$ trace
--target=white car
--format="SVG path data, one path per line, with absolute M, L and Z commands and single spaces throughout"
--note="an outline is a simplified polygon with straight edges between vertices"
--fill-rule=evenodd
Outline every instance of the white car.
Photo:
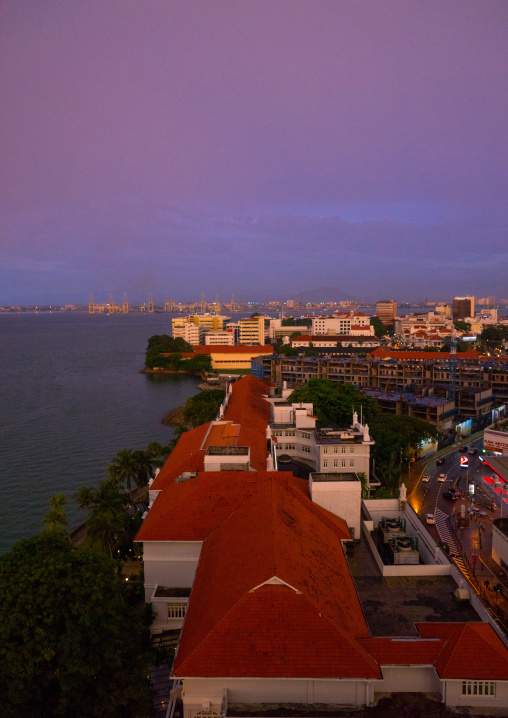
M 428 483 L 429 481 L 430 483 L 430 475 L 426 474 L 425 473 L 422 477 L 422 482 Z
M 426 514 L 425 517 L 426 524 L 430 525 L 434 525 L 435 523 L 434 517 L 433 514 Z
M 445 482 L 446 480 L 446 474 L 443 473 L 438 476 L 438 481 L 441 482 Z

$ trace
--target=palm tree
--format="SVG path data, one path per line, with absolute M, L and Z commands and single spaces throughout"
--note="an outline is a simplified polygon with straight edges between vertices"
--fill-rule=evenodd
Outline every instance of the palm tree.
M 67 502 L 66 497 L 62 494 L 58 494 L 49 499 L 50 509 L 43 520 L 44 526 L 44 533 L 59 533 L 67 535 L 68 520 L 64 506 Z
M 89 515 L 86 523 L 91 545 L 97 545 L 112 556 L 119 537 L 125 529 L 129 517 L 126 510 L 126 496 L 121 492 L 118 482 L 113 479 L 107 479 L 99 484 L 98 488 L 94 490 L 93 497 L 89 505 Z
M 78 505 L 80 509 L 84 509 L 88 508 L 93 503 L 95 492 L 94 488 L 86 487 L 82 487 L 74 494 L 74 498 Z
M 129 493 L 132 502 L 132 483 L 136 482 L 139 472 L 139 459 L 134 456 L 135 452 L 126 449 L 118 452 L 116 456 L 111 463 L 108 470 L 108 474 L 111 480 L 125 485 Z

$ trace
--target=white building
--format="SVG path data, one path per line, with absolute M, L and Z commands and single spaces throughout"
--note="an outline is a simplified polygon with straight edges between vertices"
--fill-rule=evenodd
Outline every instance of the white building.
M 475 711 L 506 708 L 508 704 L 508 651 L 488 622 L 416 623 L 417 635 L 372 637 L 345 556 L 343 543 L 350 540 L 349 524 L 357 519 L 355 506 L 360 504 L 358 482 L 350 482 L 344 473 L 328 478 L 314 473 L 311 485 L 289 472 L 273 470 L 274 445 L 270 421 L 272 404 L 280 426 L 292 419 L 296 431 L 312 433 L 313 423 L 310 404 L 286 405 L 268 397 L 270 386 L 250 375 L 233 384 L 217 420 L 185 433 L 150 488 L 150 507 L 136 540 L 143 543 L 145 594 L 157 614 L 153 629 L 182 628 L 172 676 L 182 681 L 183 718 L 220 718 L 239 705 L 249 706 L 253 712 L 275 704 L 304 705 L 317 712 L 325 704 L 331 707 L 371 706 L 380 695 L 410 691 L 437 693 L 445 704 Z M 354 416 L 352 430 L 363 444 L 368 431 Z M 342 445 L 317 441 L 315 447 Z M 335 508 L 339 515 L 324 508 L 323 503 Z M 316 455 L 324 459 L 319 447 Z
M 361 327 L 362 334 L 374 334 L 374 328 L 370 323 L 370 317 L 360 312 L 336 312 L 331 316 L 318 316 L 312 317 L 311 335 L 326 334 L 349 334 Z

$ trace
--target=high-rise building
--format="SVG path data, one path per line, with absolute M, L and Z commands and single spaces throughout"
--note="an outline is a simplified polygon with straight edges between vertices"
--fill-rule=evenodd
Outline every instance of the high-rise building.
M 452 312 L 453 310 L 453 320 L 454 322 L 462 320 L 469 317 L 474 317 L 475 305 L 475 298 L 470 296 L 466 296 L 464 297 L 455 297 L 453 301 Z
M 239 341 L 241 344 L 252 345 L 265 345 L 265 317 L 258 315 L 247 318 L 243 318 L 239 320 Z
M 386 325 L 393 324 L 395 320 L 397 309 L 397 302 L 394 300 L 383 300 L 376 302 L 376 314 L 379 319 Z

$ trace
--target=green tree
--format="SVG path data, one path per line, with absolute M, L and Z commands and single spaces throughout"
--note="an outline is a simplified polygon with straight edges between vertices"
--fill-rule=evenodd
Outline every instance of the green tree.
M 183 413 L 183 417 L 185 425 L 194 428 L 215 419 L 221 405 L 225 396 L 225 391 L 218 389 L 203 391 L 187 400 L 184 406 Z
M 289 357 L 294 356 L 298 356 L 301 350 L 291 346 L 290 344 L 281 344 L 276 347 L 276 353 L 280 355 Z
M 389 326 L 383 324 L 383 322 L 376 316 L 372 316 L 370 319 L 370 323 L 374 328 L 375 336 L 380 337 L 388 335 L 390 332 Z
M 454 321 L 454 325 L 458 330 L 463 331 L 467 331 L 467 332 L 471 331 L 471 323 L 466 322 L 461 320 Z
M 58 533 L 67 536 L 68 532 L 68 522 L 65 507 L 67 502 L 66 497 L 62 494 L 57 494 L 49 500 L 50 509 L 43 520 L 45 533 Z
M 110 478 L 119 483 L 124 485 L 128 491 L 132 502 L 132 496 L 133 484 L 136 484 L 140 468 L 140 464 L 139 457 L 131 450 L 125 449 L 118 452 L 109 466 L 108 471 Z
M 151 692 L 148 677 L 148 667 L 152 659 L 149 649 L 149 634 L 144 612 L 131 606 L 125 599 L 125 589 L 112 560 L 86 550 L 77 550 L 61 534 L 45 532 L 38 537 L 19 542 L 10 553 L 0 557 L 0 681 L 0 701 L 2 718 L 18 718 L 23 715 L 39 718 L 144 718 L 153 715 Z
M 88 517 L 86 522 L 88 538 L 91 546 L 112 557 L 119 541 L 126 542 L 125 534 L 129 528 L 129 515 L 126 510 L 129 502 L 126 494 L 121 491 L 119 480 L 111 477 L 100 483 L 96 489 L 82 488 L 73 496 L 81 508 L 88 508 Z

